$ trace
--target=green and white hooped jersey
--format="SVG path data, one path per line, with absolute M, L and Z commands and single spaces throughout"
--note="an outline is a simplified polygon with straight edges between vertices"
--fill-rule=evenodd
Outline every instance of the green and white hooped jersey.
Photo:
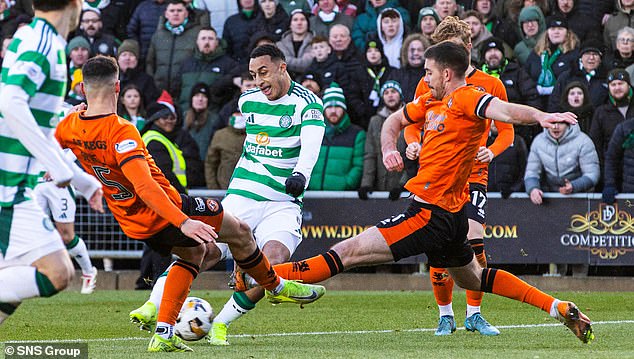
M 15 85 L 21 87 L 29 95 L 29 107 L 39 127 L 47 138 L 51 136 L 59 120 L 59 115 L 66 91 L 67 74 L 65 49 L 66 41 L 58 34 L 53 26 L 43 19 L 35 18 L 30 25 L 21 27 L 15 34 L 2 64 L 1 85 Z M 0 113 L 0 206 L 9 206 L 26 200 L 25 190 L 36 185 L 42 167 L 26 148 L 18 140 L 6 124 L 6 120 Z
M 285 180 L 292 174 L 299 159 L 301 144 L 300 136 L 302 129 L 310 130 L 311 125 L 315 128 L 325 127 L 323 113 L 323 105 L 321 100 L 309 90 L 295 82 L 291 82 L 291 86 L 288 93 L 276 101 L 269 101 L 263 93 L 257 88 L 247 91 L 241 95 L 238 105 L 246 121 L 246 138 L 241 157 L 234 171 L 227 193 L 239 195 L 259 201 L 294 201 L 293 197 L 285 193 Z M 308 180 L 311 173 L 304 173 Z

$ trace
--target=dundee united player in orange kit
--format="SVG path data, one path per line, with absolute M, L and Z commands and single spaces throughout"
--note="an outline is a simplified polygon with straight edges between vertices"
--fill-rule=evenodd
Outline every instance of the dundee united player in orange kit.
M 469 228 L 467 237 L 475 253 L 476 258 L 484 269 L 487 265 L 486 255 L 484 249 L 483 231 L 486 218 L 488 167 L 493 158 L 501 153 L 513 143 L 514 137 L 514 130 L 511 124 L 500 122 L 496 123 L 499 133 L 495 141 L 487 149 L 486 144 L 490 128 L 491 120 L 487 118 L 485 132 L 482 137 L 471 174 L 468 181 L 469 185 L 470 200 L 466 205 L 466 214 L 468 218 Z M 452 305 L 453 280 L 445 268 L 430 267 L 430 277 L 434 294 L 440 313 L 440 318 L 435 335 L 449 335 L 455 331 L 456 327 Z M 470 53 L 472 45 L 469 25 L 455 17 L 449 16 L 441 22 L 432 35 L 432 40 L 436 43 L 443 41 L 451 41 L 466 48 Z M 499 335 L 499 330 L 487 322 L 481 314 L 480 306 L 483 298 L 483 292 L 466 290 L 467 308 L 465 323 L 465 328 L 470 331 L 477 331 L 484 335 Z M 466 72 L 466 83 L 492 95 L 507 102 L 507 94 L 503 83 L 497 78 L 480 71 L 470 65 Z M 421 146 L 422 122 L 405 127 L 405 138 L 408 145 L 406 153 L 407 157 L 412 160 L 418 158 Z M 417 87 L 415 97 L 425 94 L 430 89 L 422 78 Z
M 403 127 L 411 123 L 424 121 L 424 140 L 420 154 L 420 171 L 405 186 L 415 195 L 406 211 L 385 220 L 356 236 L 335 244 L 328 252 L 302 261 L 285 263 L 273 267 L 281 277 L 303 280 L 308 283 L 319 282 L 353 267 L 386 263 L 422 253 L 427 255 L 430 265 L 447 269 L 458 285 L 466 289 L 493 293 L 527 303 L 540 308 L 561 321 L 585 344 L 594 338 L 590 321 L 572 302 L 560 301 L 530 285 L 508 272 L 480 266 L 467 239 L 468 225 L 465 206 L 469 199 L 468 182 L 481 139 L 486 128 L 486 119 L 521 124 L 538 123 L 547 128 L 558 122 L 577 123 L 573 113 L 549 114 L 527 106 L 506 103 L 465 83 L 465 72 L 469 64 L 469 55 L 463 46 L 445 41 L 431 47 L 425 53 L 425 81 L 431 90 L 388 117 L 383 127 L 381 139 L 384 164 L 388 170 L 403 170 L 403 161 L 396 147 L 397 135 Z
M 168 182 L 149 154 L 135 126 L 116 115 L 117 101 L 120 89 L 117 63 L 111 58 L 98 56 L 89 60 L 82 68 L 84 82 L 82 88 L 88 103 L 87 110 L 70 114 L 57 128 L 56 137 L 62 146 L 71 149 L 83 166 L 103 184 L 107 204 L 126 235 L 144 242 L 163 255 L 173 253 L 179 256 L 168 275 L 155 330 L 147 351 L 192 351 L 179 338 L 173 335 L 173 326 L 191 285 L 201 266 L 207 267 L 219 259 L 220 252 L 215 244 L 216 239 L 228 244 L 237 263 L 262 286 L 273 293 L 281 301 L 290 301 L 301 304 L 309 303 L 319 298 L 325 291 L 323 287 L 282 280 L 276 274 L 256 244 L 247 225 L 223 210 L 220 202 L 210 198 L 192 197 L 178 193 Z

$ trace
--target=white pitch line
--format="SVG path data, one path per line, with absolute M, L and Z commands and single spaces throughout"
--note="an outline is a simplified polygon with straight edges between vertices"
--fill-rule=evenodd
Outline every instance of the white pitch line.
M 228 335 L 229 338 L 242 338 L 275 337 L 298 336 L 329 335 L 340 335 L 371 334 L 396 333 L 403 332 L 407 333 L 418 332 L 433 332 L 437 328 L 416 328 L 412 329 L 404 329 L 396 330 L 392 329 L 384 330 L 341 331 L 315 332 L 267 333 L 269 334 L 248 334 Z M 131 337 L 109 338 L 76 339 L 60 340 L 56 339 L 52 340 L 29 340 L 7 341 L 4 344 L 37 343 L 64 343 L 87 342 L 107 342 L 126 341 L 149 340 L 149 337 Z M 508 325 L 495 326 L 498 328 L 503 329 L 539 328 L 540 327 L 557 327 L 563 325 L 560 323 L 545 323 L 543 324 L 530 324 Z M 621 320 L 619 321 L 601 321 L 593 322 L 592 325 L 621 324 L 634 324 L 634 320 Z M 464 327 L 458 327 L 457 330 L 464 330 Z

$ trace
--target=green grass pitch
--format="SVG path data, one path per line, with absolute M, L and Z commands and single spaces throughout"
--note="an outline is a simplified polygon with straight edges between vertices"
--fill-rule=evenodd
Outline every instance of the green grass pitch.
M 0 328 L 0 341 L 57 340 L 84 341 L 88 343 L 90 358 L 140 358 L 175 357 L 270 358 L 526 358 L 534 359 L 577 358 L 634 358 L 633 334 L 634 330 L 634 293 L 555 293 L 560 299 L 573 299 L 593 321 L 596 339 L 591 345 L 584 345 L 567 329 L 543 312 L 528 305 L 487 294 L 484 299 L 483 313 L 488 320 L 500 328 L 502 334 L 497 337 L 487 337 L 465 331 L 463 327 L 465 304 L 464 292 L 455 292 L 454 307 L 459 330 L 450 337 L 437 337 L 433 335 L 438 316 L 432 292 L 414 291 L 355 292 L 330 290 L 321 300 L 302 309 L 293 305 L 273 306 L 263 301 L 251 313 L 237 321 L 229 329 L 230 347 L 211 347 L 204 341 L 190 343 L 195 353 L 175 353 L 155 354 L 145 353 L 150 334 L 138 330 L 128 322 L 128 313 L 146 300 L 148 292 L 120 291 L 97 291 L 90 297 L 67 291 L 51 298 L 26 301 Z M 229 291 L 194 291 L 191 295 L 207 299 L 217 313 L 230 295 Z

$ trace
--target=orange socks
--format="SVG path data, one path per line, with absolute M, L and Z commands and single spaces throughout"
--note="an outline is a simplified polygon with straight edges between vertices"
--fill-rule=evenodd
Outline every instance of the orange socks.
M 266 257 L 257 246 L 255 250 L 248 258 L 239 260 L 235 258 L 236 264 L 245 272 L 250 276 L 261 286 L 270 291 L 274 290 L 280 283 L 280 279 L 270 264 L 267 257 Z
M 454 282 L 446 269 L 442 268 L 438 268 L 430 267 L 430 277 L 432 285 L 434 296 L 438 305 L 448 305 L 452 303 L 452 297 Z
M 273 266 L 275 271 L 282 278 L 294 280 L 301 280 L 307 283 L 315 283 L 320 282 L 344 271 L 344 267 L 337 253 L 333 250 L 330 250 L 323 254 L 300 261 L 296 262 L 289 262 Z
M 164 290 L 158 315 L 157 322 L 162 322 L 174 325 L 183 303 L 189 292 L 192 282 L 198 274 L 200 268 L 194 264 L 178 259 L 174 263 L 167 276 Z
M 503 270 L 485 268 L 482 270 L 481 289 L 482 292 L 489 292 L 530 304 L 543 310 L 549 313 L 555 298 L 541 291 L 535 287 L 527 283 L 510 273 Z

